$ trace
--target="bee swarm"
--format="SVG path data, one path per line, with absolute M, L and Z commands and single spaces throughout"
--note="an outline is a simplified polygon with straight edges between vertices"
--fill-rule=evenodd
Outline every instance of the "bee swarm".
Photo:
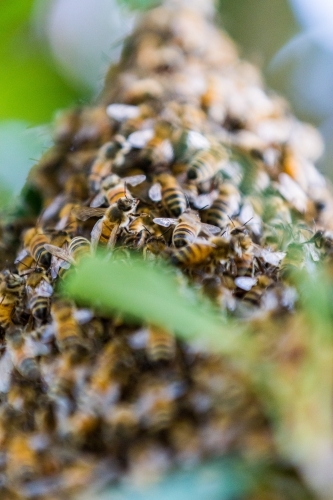
M 153 478 L 176 465 L 195 463 L 209 457 L 235 453 L 245 458 L 278 461 L 269 421 L 248 382 L 230 363 L 220 357 L 199 352 L 155 325 L 130 326 L 118 317 L 104 318 L 57 294 L 55 285 L 74 270 L 81 257 L 103 245 L 110 253 L 126 259 L 131 251 L 143 256 L 150 266 L 160 259 L 176 267 L 221 313 L 250 321 L 290 314 L 297 300 L 291 270 L 310 267 L 327 256 L 332 249 L 332 197 L 324 179 L 314 166 L 323 146 L 315 129 L 297 121 L 281 98 L 265 90 L 258 70 L 248 63 L 240 60 L 232 40 L 214 27 L 208 2 L 176 3 L 169 1 L 145 14 L 125 46 L 120 64 L 109 71 L 99 104 L 63 112 L 55 124 L 54 145 L 33 169 L 28 182 L 42 196 L 42 209 L 37 220 L 24 219 L 16 221 L 19 247 L 3 238 L 0 283 L 0 323 L 2 334 L 0 428 L 1 498 L 64 498 L 104 475 L 111 480 L 126 475 L 133 479 Z M 11 255 L 16 254 L 5 266 L 5 256 Z

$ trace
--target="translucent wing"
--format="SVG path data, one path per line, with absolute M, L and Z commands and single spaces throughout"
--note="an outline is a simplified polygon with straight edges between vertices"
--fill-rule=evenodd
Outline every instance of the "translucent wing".
M 110 236 L 107 246 L 108 249 L 113 249 L 115 245 L 116 241 L 116 238 L 118 233 L 119 225 L 117 224 L 112 230 Z
M 35 292 L 40 296 L 45 297 L 50 297 L 53 293 L 53 287 L 47 281 L 43 280 L 41 280 L 40 284 L 35 288 Z
M 40 217 L 40 222 L 45 222 L 51 219 L 56 216 L 59 211 L 62 207 L 66 199 L 66 195 L 58 195 L 53 201 L 53 202 L 44 209 Z
M 242 289 L 243 290 L 248 291 L 257 283 L 257 279 L 250 277 L 240 276 L 242 277 L 236 277 L 234 281 L 237 287 Z
M 23 260 L 28 254 L 29 256 L 29 254 L 28 250 L 24 248 L 24 249 L 21 250 L 18 255 L 14 262 L 14 264 L 16 264 Z
M 149 141 L 153 138 L 154 134 L 154 130 L 152 129 L 143 129 L 145 130 L 141 130 L 134 132 L 128 136 L 128 141 L 133 148 L 140 149 L 144 148 Z
M 164 227 L 169 227 L 172 225 L 173 225 L 177 224 L 178 220 L 177 219 L 167 218 L 155 218 L 154 217 L 153 222 Z
M 72 211 L 73 215 L 80 220 L 85 221 L 90 218 L 93 217 L 102 217 L 105 213 L 106 209 L 105 208 L 85 207 L 75 207 Z
M 94 208 L 99 207 L 104 203 L 106 199 L 104 193 L 100 192 L 93 198 L 93 199 L 90 204 L 90 207 Z
M 211 193 L 209 194 L 202 194 L 195 197 L 193 201 L 194 206 L 199 210 L 206 209 L 204 208 L 209 208 L 216 197 L 217 195 L 217 191 L 215 197 L 214 195 L 213 197 Z
M 161 201 L 162 197 L 161 187 L 160 183 L 156 182 L 158 183 L 153 184 L 149 190 L 148 195 L 149 193 L 149 198 L 153 201 L 157 202 Z
M 73 258 L 64 250 L 60 248 L 53 245 L 47 244 L 44 245 L 44 246 L 46 250 L 54 256 L 55 256 L 71 264 L 74 264 L 75 262 Z
M 107 106 L 106 111 L 107 115 L 117 121 L 126 121 L 126 120 L 138 117 L 140 114 L 140 110 L 138 106 L 123 104 L 114 103 Z
M 257 257 L 261 257 L 266 263 L 277 267 L 282 259 L 286 256 L 286 252 L 274 252 L 267 249 L 262 248 L 257 245 L 254 245 L 254 253 Z
M 145 181 L 146 177 L 146 176 L 142 174 L 143 175 L 137 175 L 126 177 L 122 179 L 125 183 L 130 185 L 132 186 L 136 186 L 140 184 Z
M 74 312 L 73 315 L 76 320 L 79 324 L 83 324 L 88 322 L 93 318 L 94 314 L 90 309 L 86 309 L 82 308 Z
M 201 224 L 201 231 L 206 232 L 209 234 L 217 234 L 221 232 L 221 228 L 218 227 L 210 224 L 202 223 Z
M 61 258 L 59 258 L 53 255 L 52 258 L 50 269 L 50 272 L 52 279 L 56 279 L 59 273 L 60 268 L 70 269 L 70 263 L 66 261 L 65 261 Z
M 102 231 L 102 226 L 103 222 L 101 218 L 100 220 L 97 221 L 93 228 L 91 232 L 91 245 L 93 250 L 96 250 Z

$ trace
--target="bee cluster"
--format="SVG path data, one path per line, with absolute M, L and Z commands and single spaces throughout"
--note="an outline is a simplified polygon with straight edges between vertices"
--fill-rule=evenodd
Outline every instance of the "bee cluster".
M 136 478 L 153 477 L 176 464 L 191 464 L 205 458 L 235 452 L 243 456 L 274 460 L 276 456 L 269 423 L 247 380 L 219 356 L 205 354 L 180 341 L 169 332 L 150 323 L 132 327 L 118 317 L 106 318 L 57 294 L 56 284 L 74 270 L 81 258 L 102 246 L 111 254 L 127 259 L 132 251 L 140 255 L 152 265 L 160 259 L 172 265 L 224 314 L 246 319 L 271 318 L 294 309 L 297 297 L 293 284 L 293 270 L 313 266 L 332 252 L 332 198 L 328 186 L 313 164 L 321 153 L 321 141 L 314 129 L 295 120 L 282 99 L 265 91 L 257 69 L 240 59 L 232 42 L 212 24 L 207 2 L 175 5 L 170 1 L 146 14 L 125 44 L 123 56 L 117 68 L 110 70 L 99 104 L 62 113 L 55 125 L 54 145 L 32 172 L 29 181 L 42 195 L 43 209 L 35 225 L 21 231 L 21 247 L 13 263 L 0 274 L 0 325 L 2 333 L 0 428 L 0 486 L 9 498 L 64 498 L 100 476 L 114 479 L 126 474 Z

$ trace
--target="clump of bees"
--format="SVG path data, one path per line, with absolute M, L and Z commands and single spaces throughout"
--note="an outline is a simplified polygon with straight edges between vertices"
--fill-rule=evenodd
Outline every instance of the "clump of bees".
M 110 70 L 99 104 L 62 112 L 55 125 L 54 144 L 31 173 L 29 183 L 39 190 L 44 206 L 36 221 L 20 230 L 20 249 L 0 273 L 0 328 L 2 333 L 0 427 L 0 490 L 10 498 L 64 498 L 101 476 L 111 480 L 126 476 L 143 480 L 150 479 L 178 464 L 192 464 L 209 457 L 231 453 L 273 461 L 277 458 L 270 425 L 247 380 L 229 363 L 216 355 L 207 355 L 178 340 L 171 333 L 153 324 L 130 325 L 118 317 L 106 318 L 59 295 L 57 284 L 75 270 L 80 260 L 102 246 L 110 254 L 127 258 L 134 252 L 152 265 L 161 259 L 174 267 L 224 315 L 266 321 L 294 310 L 297 295 L 293 281 L 293 270 L 309 269 L 333 253 L 332 197 L 326 182 L 313 165 L 321 153 L 321 141 L 314 129 L 295 120 L 282 99 L 264 90 L 258 71 L 248 63 L 240 60 L 233 43 L 213 26 L 207 3 L 176 4 L 166 3 L 146 13 L 125 45 L 119 66 Z

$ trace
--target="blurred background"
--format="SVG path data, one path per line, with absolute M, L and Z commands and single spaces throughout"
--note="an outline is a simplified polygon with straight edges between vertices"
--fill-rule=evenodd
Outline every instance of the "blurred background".
M 0 182 L 2 201 L 19 192 L 30 168 L 51 143 L 50 123 L 59 109 L 73 105 L 91 102 L 99 93 L 107 67 L 119 57 L 123 39 L 130 32 L 138 12 L 154 4 L 153 0 L 62 0 L 14 0 L 1 3 L 0 34 Z M 301 119 L 311 122 L 319 128 L 324 136 L 326 147 L 325 153 L 318 166 L 333 179 L 333 69 L 333 2 L 329 0 L 256 0 L 217 0 L 221 24 L 237 42 L 242 56 L 261 66 L 268 85 L 287 97 L 295 114 Z

